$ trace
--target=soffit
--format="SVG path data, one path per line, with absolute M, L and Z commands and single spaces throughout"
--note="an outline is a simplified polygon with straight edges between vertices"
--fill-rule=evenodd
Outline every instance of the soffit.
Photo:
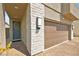
M 11 18 L 16 18 L 20 19 L 24 16 L 27 5 L 26 3 L 7 3 L 3 5 L 5 10 L 6 10 L 8 14 L 10 17 Z

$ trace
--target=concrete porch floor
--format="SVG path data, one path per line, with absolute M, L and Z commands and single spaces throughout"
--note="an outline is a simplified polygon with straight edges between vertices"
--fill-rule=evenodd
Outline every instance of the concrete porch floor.
M 51 49 L 49 49 L 36 55 L 37 56 L 79 56 L 79 37 L 75 37 L 72 41 L 68 41 L 62 44 L 55 47 L 51 47 Z
M 26 47 L 22 41 L 16 41 L 18 42 L 13 42 L 12 45 L 12 49 L 10 49 L 8 53 L 7 54 L 7 55 L 11 55 L 12 57 L 12 55 L 19 56 L 28 56 L 29 54 Z
M 29 54 L 26 47 L 22 41 L 17 41 L 19 42 L 13 42 L 12 44 L 12 48 L 2 53 L 2 56 L 6 55 L 7 56 L 28 56 Z

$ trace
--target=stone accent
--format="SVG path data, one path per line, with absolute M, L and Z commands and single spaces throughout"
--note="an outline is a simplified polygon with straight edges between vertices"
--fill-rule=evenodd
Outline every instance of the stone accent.
M 31 55 L 33 55 L 40 52 L 44 50 L 44 4 L 43 6 L 40 2 L 39 4 L 37 3 L 33 3 L 29 5 L 31 5 L 30 9 L 31 7 Z M 40 17 L 41 19 L 41 23 L 42 23 L 39 30 L 36 29 L 36 17 Z

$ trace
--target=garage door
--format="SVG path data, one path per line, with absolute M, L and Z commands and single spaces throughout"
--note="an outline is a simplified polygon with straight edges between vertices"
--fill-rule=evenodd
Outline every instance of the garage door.
M 68 31 L 68 25 L 58 23 L 50 22 L 45 21 L 45 48 L 48 48 L 55 45 L 63 42 L 64 41 L 68 40 L 68 33 L 69 29 Z

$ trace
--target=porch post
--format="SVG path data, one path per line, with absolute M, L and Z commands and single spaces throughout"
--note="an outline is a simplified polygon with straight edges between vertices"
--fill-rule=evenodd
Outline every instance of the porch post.
M 0 48 L 6 48 L 6 42 L 5 29 L 5 24 L 4 20 L 3 9 L 2 4 L 0 4 Z

